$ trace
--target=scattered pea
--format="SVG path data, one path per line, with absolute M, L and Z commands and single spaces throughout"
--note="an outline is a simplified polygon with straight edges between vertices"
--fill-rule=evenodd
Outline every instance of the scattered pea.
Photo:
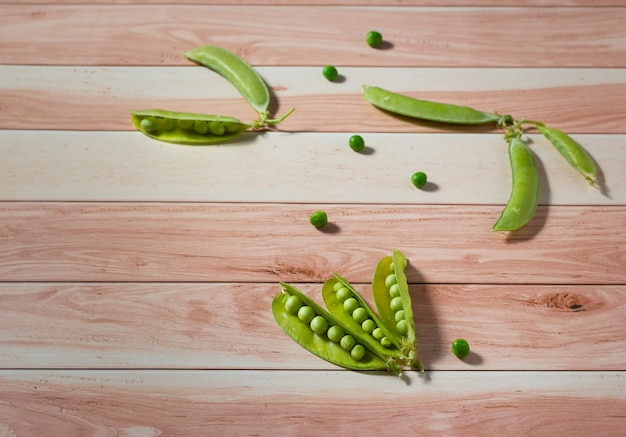
M 399 321 L 398 321 L 396 325 L 397 330 L 403 335 L 406 335 L 408 331 L 408 328 L 407 321 L 403 319 Z
M 303 322 L 309 324 L 316 315 L 315 311 L 310 306 L 304 305 L 306 306 L 303 306 L 299 309 L 297 314 L 299 319 Z
M 377 327 L 375 321 L 369 318 L 362 322 L 362 329 L 366 332 L 371 334 Z
M 328 338 L 332 341 L 336 343 L 340 342 L 345 333 L 343 329 L 338 325 L 333 325 L 328 329 L 327 334 Z
M 420 171 L 413 174 L 411 178 L 412 182 L 415 187 L 420 188 L 424 187 L 427 181 L 427 175 L 423 172 Z
M 366 352 L 365 348 L 362 345 L 358 344 L 352 348 L 350 352 L 352 357 L 356 360 L 359 361 L 364 358 Z
M 321 211 L 316 211 L 311 214 L 310 217 L 310 223 L 317 228 L 320 228 L 324 226 L 328 223 L 328 219 L 327 214 L 323 211 L 319 210 Z
M 353 295 L 352 294 L 352 293 L 348 288 L 344 287 L 337 291 L 337 298 L 340 302 L 344 302 Z
M 395 314 L 395 316 L 394 317 L 396 322 L 398 322 L 405 319 L 405 314 L 404 310 L 398 310 Z
M 365 321 L 369 316 L 369 315 L 366 309 L 362 307 L 358 307 L 353 311 L 352 316 L 357 323 L 361 323 Z
M 364 139 L 359 135 L 354 135 L 350 137 L 349 141 L 349 145 L 351 149 L 357 152 L 359 152 L 363 150 L 365 145 Z
M 356 344 L 356 340 L 352 336 L 348 334 L 343 336 L 340 341 L 340 345 L 343 349 L 347 350 L 351 350 L 355 345 Z
M 367 33 L 366 37 L 366 41 L 369 46 L 374 48 L 379 47 L 382 42 L 382 35 L 380 32 L 376 31 L 371 31 Z
M 318 315 L 313 318 L 310 323 L 311 328 L 315 333 L 320 335 L 326 333 L 326 332 L 328 328 L 328 324 L 327 320 L 323 317 Z
M 393 298 L 390 303 L 390 307 L 392 311 L 397 312 L 398 312 L 403 309 L 403 306 L 402 299 L 399 295 L 398 297 Z
M 286 301 L 285 304 L 285 308 L 288 313 L 292 314 L 296 314 L 300 308 L 301 308 L 303 303 L 299 297 L 295 295 L 291 295 Z
M 459 358 L 463 358 L 467 356 L 469 354 L 470 350 L 470 349 L 469 345 L 467 341 L 463 339 L 458 339 L 454 340 L 451 347 L 453 354 Z
M 334 81 L 337 77 L 338 76 L 338 72 L 336 68 L 331 65 L 327 65 L 323 67 L 322 72 L 323 76 L 330 81 Z
M 360 305 L 356 298 L 352 297 L 350 297 L 344 301 L 343 306 L 345 311 L 351 314 L 358 308 L 360 307 Z

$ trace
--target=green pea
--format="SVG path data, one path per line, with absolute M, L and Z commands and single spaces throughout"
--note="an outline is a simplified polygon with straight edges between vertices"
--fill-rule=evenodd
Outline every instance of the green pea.
M 337 291 L 337 298 L 340 302 L 344 302 L 353 295 L 352 294 L 352 293 L 348 288 L 345 287 L 341 288 Z
M 323 317 L 318 315 L 313 318 L 310 323 L 310 328 L 311 326 L 312 331 L 319 335 L 326 333 L 328 329 L 328 324 L 327 320 Z
M 346 312 L 350 314 L 352 314 L 356 309 L 360 307 L 360 305 L 356 298 L 352 297 L 350 297 L 343 302 L 343 307 Z
M 377 327 L 371 333 L 374 338 L 378 340 L 381 340 L 385 335 L 382 329 Z
M 405 319 L 405 314 L 404 310 L 398 310 L 395 314 L 395 316 L 394 317 L 396 322 L 398 322 Z
M 397 322 L 396 327 L 398 331 L 399 332 L 403 335 L 406 335 L 408 331 L 408 325 L 406 320 L 401 320 Z
M 170 131 L 174 129 L 176 125 L 176 121 L 172 119 L 167 118 L 162 120 L 162 129 L 166 131 Z
M 381 33 L 377 31 L 371 31 L 367 33 L 366 37 L 366 41 L 369 46 L 373 48 L 379 47 L 383 39 Z
M 324 226 L 328 223 L 328 218 L 326 212 L 322 211 L 314 211 L 310 216 L 310 223 L 317 228 L 320 228 Z
M 322 72 L 323 76 L 330 81 L 334 81 L 338 76 L 338 72 L 336 68 L 331 65 L 327 65 L 323 67 Z
M 366 309 L 362 307 L 358 307 L 353 311 L 352 316 L 357 323 L 361 323 L 367 319 L 369 315 Z
M 351 349 L 350 353 L 353 358 L 358 361 L 362 360 L 365 356 L 366 352 L 365 348 L 362 345 L 358 344 Z
M 458 339 L 454 340 L 451 347 L 453 354 L 459 358 L 463 358 L 467 356 L 469 354 L 470 350 L 470 349 L 469 345 L 467 341 L 463 339 Z
M 385 336 L 380 341 L 381 345 L 388 348 L 392 346 L 392 342 Z
M 365 99 L 375 106 L 390 112 L 406 116 L 425 120 L 455 124 L 473 125 L 490 123 L 494 124 L 509 116 L 501 116 L 480 111 L 468 107 L 441 103 L 422 100 L 399 94 L 377 87 L 364 85 L 364 95 Z
M 503 211 L 493 227 L 493 231 L 514 231 L 519 229 L 529 222 L 535 212 L 538 203 L 539 183 L 539 177 L 533 154 L 529 147 L 518 137 L 513 137 L 509 142 L 509 159 L 512 172 L 512 185 L 511 194 Z
M 356 340 L 352 336 L 348 334 L 343 336 L 340 341 L 340 345 L 343 349 L 347 350 L 351 350 L 355 345 L 356 344 Z
M 303 303 L 299 297 L 295 295 L 291 295 L 287 299 L 285 303 L 285 309 L 288 313 L 293 314 L 297 314 L 298 310 L 302 307 Z
M 194 121 L 189 119 L 180 119 L 182 120 L 177 120 L 178 127 L 184 130 L 191 129 L 194 123 Z
M 359 135 L 354 135 L 349 138 L 349 145 L 351 149 L 357 152 L 359 152 L 363 150 L 365 145 L 364 139 Z
M 400 297 L 396 297 L 391 300 L 390 307 L 391 309 L 394 313 L 399 311 L 403 309 L 403 305 L 402 298 Z M 394 320 L 395 318 L 395 313 L 394 315 Z
M 223 136 L 226 130 L 224 124 L 218 121 L 213 121 L 209 123 L 209 129 L 211 133 L 212 134 L 218 136 Z
M 393 262 L 391 262 L 389 266 L 389 271 L 393 273 L 395 273 L 395 266 Z
M 423 172 L 417 172 L 413 174 L 411 179 L 414 186 L 418 188 L 421 188 L 425 186 L 427 181 L 427 175 Z
M 311 306 L 305 305 L 298 310 L 298 311 L 297 315 L 300 320 L 305 323 L 309 324 L 313 319 L 316 315 L 315 311 L 314 310 Z
M 362 322 L 362 329 L 366 332 L 371 334 L 377 327 L 375 322 L 372 319 L 368 318 Z
M 342 282 L 338 281 L 334 283 L 333 287 L 333 291 L 338 292 L 340 289 L 345 288 L 346 288 Z
M 397 284 L 397 276 L 394 274 L 389 274 L 385 279 L 385 286 L 389 289 L 392 285 Z
M 193 128 L 195 132 L 200 134 L 204 134 L 208 133 L 209 129 L 209 124 L 207 121 L 201 120 L 195 120 L 194 123 Z
M 345 334 L 345 332 L 341 326 L 337 325 L 333 325 L 328 329 L 327 334 L 328 338 L 332 341 L 336 343 L 340 342 L 342 338 Z
M 150 133 L 156 131 L 157 129 L 157 125 L 156 121 L 152 118 L 143 118 L 140 123 L 142 130 L 143 130 Z
M 398 284 L 396 283 L 389 287 L 389 294 L 392 298 L 400 296 L 400 288 Z

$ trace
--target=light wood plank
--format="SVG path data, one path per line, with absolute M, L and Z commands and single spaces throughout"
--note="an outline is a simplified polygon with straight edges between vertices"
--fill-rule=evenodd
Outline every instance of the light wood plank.
M 562 433 L 574 436 L 592 435 L 617 436 L 623 431 L 625 405 L 625 372 L 434 372 L 425 380 L 411 374 L 408 382 L 393 377 L 347 372 L 179 371 L 175 372 L 144 371 L 96 372 L 6 371 L 0 373 L 0 428 L 7 435 L 21 435 L 42 432 L 51 437 L 73 435 L 93 436 L 110 435 L 137 436 L 240 435 L 399 435 L 409 430 L 419 430 L 420 435 L 556 435 Z
M 281 133 L 251 134 L 232 144 L 208 147 L 189 147 L 160 143 L 138 133 L 29 131 L 2 131 L 0 137 L 0 199 L 14 201 L 24 200 L 63 201 L 214 201 L 239 202 L 356 203 L 503 204 L 510 197 L 511 173 L 506 145 L 500 134 L 363 134 L 369 149 L 358 155 L 347 146 L 350 133 Z M 540 203 L 555 205 L 626 205 L 626 157 L 621 151 L 626 143 L 626 135 L 574 135 L 594 157 L 601 171 L 601 189 L 594 189 L 541 135 L 529 135 L 540 170 Z M 431 182 L 422 190 L 415 189 L 409 178 L 416 171 L 426 171 Z
M 181 52 L 195 46 L 211 43 L 222 45 L 244 56 L 254 65 L 308 65 L 449 66 L 620 67 L 626 67 L 626 8 L 544 8 L 539 14 L 534 8 L 450 8 L 390 7 L 381 12 L 380 8 L 305 6 L 292 8 L 277 6 L 125 5 L 70 5 L 5 5 L 0 21 L 0 64 L 110 65 L 181 65 L 187 63 L 180 56 Z M 380 30 L 392 46 L 393 50 L 374 50 L 364 43 L 365 33 L 374 28 Z
M 274 204 L 45 203 L 0 203 L 0 279 L 6 281 L 166 281 L 253 282 L 319 282 L 340 267 L 353 282 L 371 281 L 371 266 L 396 247 L 402 250 L 415 268 L 408 271 L 411 282 L 470 283 L 626 284 L 626 210 L 624 206 L 562 207 L 539 207 L 534 220 L 516 235 L 507 236 L 490 231 L 502 206 L 482 206 Z M 329 224 L 322 232 L 309 225 L 309 213 L 324 208 L 329 216 Z
M 334 366 L 314 356 L 291 340 L 276 324 L 270 311 L 272 298 L 281 291 L 278 284 L 233 283 L 201 284 L 178 283 L 28 284 L 0 284 L 0 368 L 144 368 L 263 369 L 337 370 Z M 622 370 L 626 365 L 626 285 L 613 286 L 479 285 L 411 284 L 410 289 L 419 342 L 419 356 L 427 370 Z M 473 351 L 469 357 L 459 361 L 450 351 L 451 342 L 458 337 L 467 338 Z M 323 305 L 320 284 L 302 284 L 297 287 Z M 374 309 L 370 283 L 354 284 Z
M 286 131 L 363 132 L 426 132 L 450 130 L 449 126 L 417 122 L 404 118 L 393 117 L 374 108 L 362 96 L 362 84 L 375 85 L 419 98 L 470 106 L 490 112 L 509 113 L 518 119 L 528 118 L 542 121 L 571 133 L 626 133 L 626 69 L 539 69 L 515 68 L 509 69 L 392 68 L 338 67 L 345 80 L 337 84 L 324 79 L 319 67 L 259 67 L 258 71 L 273 90 L 272 111 L 279 115 L 294 107 L 296 111 L 279 128 Z M 128 111 L 155 107 L 190 112 L 217 113 L 234 116 L 248 122 L 255 118 L 256 114 L 226 79 L 203 67 L 120 67 L 0 66 L 0 99 L 3 103 L 3 116 L 0 122 L 1 129 L 133 130 Z M 456 126 L 453 131 L 477 132 L 482 128 Z

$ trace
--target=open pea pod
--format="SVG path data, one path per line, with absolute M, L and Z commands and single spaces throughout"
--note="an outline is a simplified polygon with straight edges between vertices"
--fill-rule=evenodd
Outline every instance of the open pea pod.
M 368 340 L 368 346 L 379 351 L 383 356 L 401 357 L 400 344 L 400 338 L 392 335 L 382 323 L 379 318 L 362 297 L 345 279 L 335 273 L 333 277 L 324 282 L 322 293 L 324 302 L 329 311 L 347 326 L 360 333 L 363 338 Z
M 367 346 L 367 342 L 362 339 L 360 334 L 344 324 L 303 293 L 289 284 L 281 283 L 283 290 L 272 301 L 272 313 L 279 326 L 295 341 L 310 352 L 327 361 L 341 367 L 353 370 L 382 370 L 388 368 L 386 360 Z M 314 319 L 320 315 L 325 321 L 327 329 L 323 330 L 318 327 L 325 323 L 316 324 L 314 331 Z M 332 330 L 345 334 L 336 337 L 328 331 Z M 355 354 L 356 349 L 365 354 Z M 333 341 L 329 336 L 334 338 L 340 341 Z
M 412 305 L 405 273 L 407 261 L 403 254 L 398 249 L 393 249 L 392 256 L 384 257 L 377 265 L 372 284 L 374 300 L 379 313 L 381 322 L 393 336 L 400 338 L 400 348 L 407 365 L 421 367 L 421 363 L 417 359 L 417 352 L 415 326 L 412 309 Z
M 207 145 L 224 143 L 233 140 L 251 126 L 233 117 L 225 116 L 169 111 L 158 109 L 150 109 L 131 112 L 131 118 L 136 129 L 148 136 L 161 141 L 178 144 L 191 145 Z

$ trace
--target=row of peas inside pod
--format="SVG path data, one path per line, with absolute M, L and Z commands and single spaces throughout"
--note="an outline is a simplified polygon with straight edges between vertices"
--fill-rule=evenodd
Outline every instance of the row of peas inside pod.
M 392 255 L 385 257 L 378 263 L 372 285 L 374 300 L 379 314 L 373 310 L 347 280 L 337 274 L 323 283 L 322 296 L 326 309 L 296 288 L 286 283 L 281 283 L 282 291 L 272 300 L 272 313 L 277 323 L 293 340 L 312 353 L 327 361 L 344 368 L 354 370 L 387 370 L 400 376 L 404 367 L 423 369 L 417 357 L 415 326 L 405 271 L 408 262 L 400 250 L 394 249 Z

